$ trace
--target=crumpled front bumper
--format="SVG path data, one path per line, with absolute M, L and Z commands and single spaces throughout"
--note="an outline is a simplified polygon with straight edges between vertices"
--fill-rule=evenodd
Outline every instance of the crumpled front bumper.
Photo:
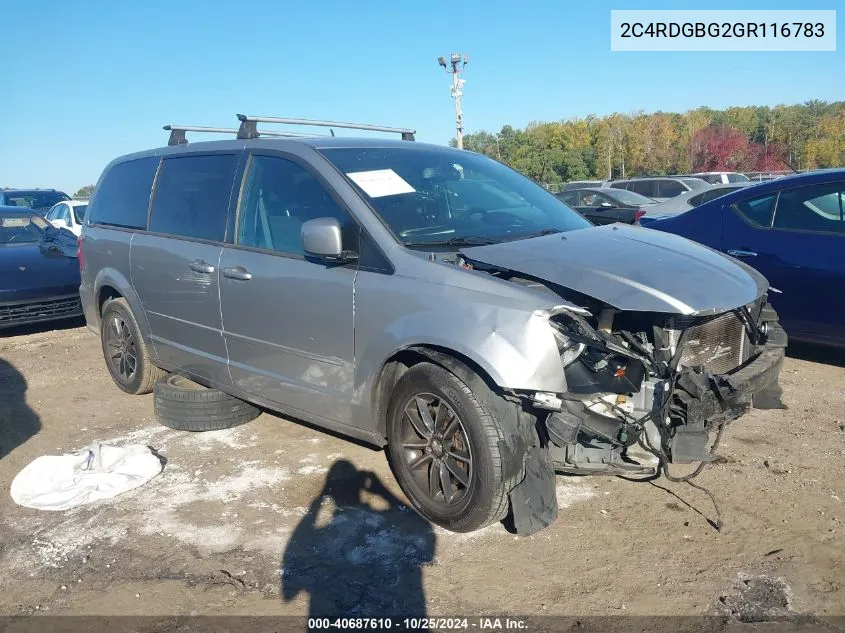
M 758 408 L 784 408 L 780 400 L 781 391 L 778 381 L 785 355 L 786 335 L 779 325 L 774 325 L 763 348 L 737 369 L 725 374 L 711 374 L 704 369 L 685 368 L 678 376 L 670 408 L 670 416 L 677 425 L 670 446 L 673 462 L 686 462 L 697 461 L 707 457 L 705 448 L 708 436 L 711 431 L 738 418 L 754 406 Z

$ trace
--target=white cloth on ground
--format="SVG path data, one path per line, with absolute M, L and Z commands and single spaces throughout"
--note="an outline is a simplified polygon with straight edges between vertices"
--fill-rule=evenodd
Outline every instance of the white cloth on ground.
M 149 447 L 139 444 L 118 447 L 95 443 L 71 454 L 38 457 L 20 471 L 12 481 L 10 492 L 15 503 L 26 507 L 44 510 L 65 510 L 96 501 L 111 498 L 145 484 L 162 471 L 162 463 Z

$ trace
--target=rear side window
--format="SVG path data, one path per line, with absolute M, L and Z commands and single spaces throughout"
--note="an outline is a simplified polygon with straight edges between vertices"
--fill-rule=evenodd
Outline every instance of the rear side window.
M 150 157 L 120 163 L 112 167 L 105 176 L 99 186 L 90 207 L 88 215 L 92 224 L 99 224 L 132 229 L 146 229 L 151 188 L 159 162 L 159 157 Z
M 781 192 L 777 205 L 773 226 L 777 228 L 841 234 L 845 232 L 845 183 L 834 183 L 823 185 L 797 188 Z
M 213 241 L 224 241 L 228 208 L 238 157 L 235 153 L 205 155 L 168 158 L 163 160 L 156 186 L 150 221 L 150 231 L 193 239 Z
M 659 183 L 659 197 L 668 198 L 672 198 L 684 193 L 687 189 L 679 182 L 671 180 L 661 180 Z
M 659 196 L 658 189 L 656 181 L 648 180 L 643 180 L 639 181 L 631 181 L 626 189 L 650 198 L 654 198 Z
M 736 211 L 750 223 L 759 226 L 769 228 L 771 224 L 775 203 L 778 195 L 775 193 L 768 195 L 738 202 L 731 206 Z

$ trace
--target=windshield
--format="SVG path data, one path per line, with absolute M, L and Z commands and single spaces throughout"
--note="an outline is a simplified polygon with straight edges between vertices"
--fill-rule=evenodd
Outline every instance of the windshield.
M 59 202 L 71 199 L 67 195 L 61 192 L 47 191 L 12 191 L 3 191 L 4 197 L 4 204 L 10 206 L 24 207 L 36 210 L 47 210 Z
M 749 178 L 743 174 L 737 173 L 728 174 L 728 182 L 734 183 L 735 182 L 750 182 Z
M 72 207 L 73 212 L 75 221 L 75 223 L 81 225 L 83 221 L 88 204 L 84 205 L 77 205 Z
M 568 231 L 588 227 L 592 225 L 549 192 L 517 172 L 490 158 L 462 150 L 410 147 L 406 148 L 329 148 L 320 150 L 361 192 L 393 232 L 408 246 L 422 246 L 430 244 L 492 243 L 547 233 Z
M 48 224 L 43 218 L 33 215 L 32 216 L 17 214 L 3 214 L 0 211 L 0 245 L 18 243 L 27 243 L 38 242 L 41 238 L 42 233 Z
M 607 194 L 611 197 L 623 204 L 636 206 L 643 205 L 655 204 L 657 201 L 632 191 L 617 189 L 613 189 Z

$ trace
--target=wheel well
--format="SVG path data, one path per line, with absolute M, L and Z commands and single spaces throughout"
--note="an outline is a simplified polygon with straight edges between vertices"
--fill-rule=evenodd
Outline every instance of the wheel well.
M 419 345 L 406 348 L 397 352 L 384 363 L 381 370 L 376 378 L 372 392 L 372 409 L 377 425 L 377 430 L 381 435 L 386 437 L 386 413 L 394 388 L 404 373 L 413 366 L 422 362 L 433 362 L 456 374 L 460 378 L 466 382 L 466 377 L 454 370 L 461 365 L 473 372 L 485 382 L 494 391 L 501 391 L 485 370 L 480 365 L 470 358 L 449 348 L 427 345 Z
M 123 295 L 114 288 L 105 284 L 100 290 L 98 296 L 98 315 L 101 316 L 104 304 L 107 300 L 121 298 Z

